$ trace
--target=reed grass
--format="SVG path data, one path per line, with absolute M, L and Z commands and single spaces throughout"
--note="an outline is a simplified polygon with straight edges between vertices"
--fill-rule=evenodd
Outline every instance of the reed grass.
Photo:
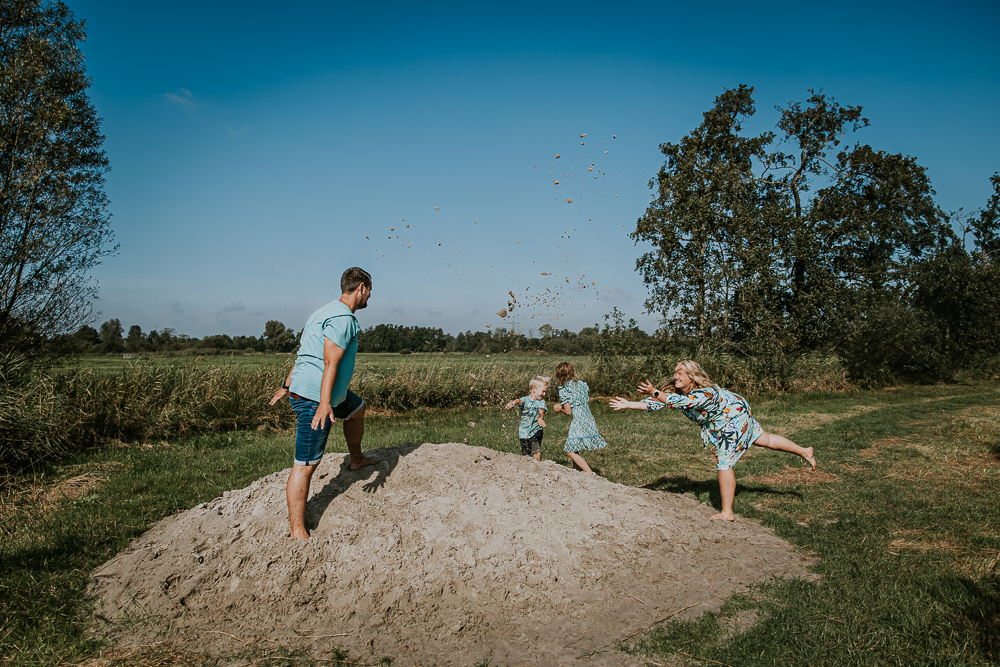
M 8 363 L 7 380 L 0 384 L 0 473 L 10 474 L 31 465 L 114 442 L 141 442 L 202 433 L 293 428 L 295 418 L 286 405 L 269 406 L 269 400 L 286 376 L 294 357 L 283 355 L 268 363 L 164 363 L 152 360 L 135 361 L 121 367 L 59 366 L 46 370 L 20 363 Z M 588 357 L 566 358 L 543 355 L 460 356 L 436 355 L 364 355 L 359 358 L 351 387 L 372 409 L 399 412 L 423 408 L 436 409 L 496 405 L 527 394 L 529 379 L 535 375 L 553 376 L 557 362 L 569 359 L 576 368 L 580 379 L 589 382 L 593 396 L 631 395 L 640 380 L 650 378 L 660 383 L 672 376 L 675 359 L 659 356 L 633 356 L 595 363 Z M 702 363 L 719 383 L 751 396 L 766 391 L 839 391 L 848 387 L 842 365 L 835 358 L 806 356 L 783 365 L 723 356 L 701 358 Z M 549 393 L 556 398 L 554 384 Z

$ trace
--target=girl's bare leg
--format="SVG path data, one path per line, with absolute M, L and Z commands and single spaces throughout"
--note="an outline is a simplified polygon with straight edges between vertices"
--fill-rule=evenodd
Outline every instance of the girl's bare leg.
M 574 452 L 566 452 L 568 456 L 573 463 L 575 468 L 583 471 L 589 473 L 593 473 L 592 469 L 590 468 L 588 464 L 581 456 Z
M 814 471 L 816 468 L 816 460 L 814 457 L 814 451 L 812 447 L 804 448 L 796 444 L 783 436 L 771 434 L 764 432 L 753 444 L 776 450 L 784 451 L 798 455 L 805 459 Z
M 733 504 L 736 486 L 735 473 L 732 469 L 718 471 L 718 477 L 722 502 L 722 511 L 709 519 L 713 520 L 718 520 L 735 521 L 735 516 L 733 509 Z

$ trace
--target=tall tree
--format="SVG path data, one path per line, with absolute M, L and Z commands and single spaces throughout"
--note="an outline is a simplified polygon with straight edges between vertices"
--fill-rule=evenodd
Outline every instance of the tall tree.
M 659 148 L 667 159 L 650 185 L 657 193 L 631 235 L 634 240 L 649 242 L 654 248 L 637 259 L 637 268 L 651 292 L 646 302 L 647 311 L 658 313 L 674 332 L 695 337 L 699 346 L 733 343 L 736 329 L 759 329 L 759 322 L 773 320 L 775 247 L 777 229 L 761 222 L 761 214 L 773 207 L 753 179 L 753 163 L 773 137 L 771 133 L 748 139 L 739 135 L 744 121 L 755 113 L 752 87 L 741 85 L 716 97 L 714 106 L 704 114 L 703 123 L 677 143 L 664 143 Z M 779 329 L 772 321 L 769 330 Z
M 120 352 L 124 349 L 123 330 L 120 320 L 116 318 L 112 318 L 101 325 L 100 330 L 100 351 L 107 353 L 116 353 Z
M 296 336 L 294 331 L 287 328 L 281 321 L 271 320 L 266 322 L 264 332 L 262 337 L 265 342 L 265 350 L 269 352 L 276 352 L 285 353 L 290 352 L 295 349 L 297 342 Z
M 631 236 L 653 247 L 636 264 L 649 289 L 646 310 L 660 314 L 670 333 L 695 340 L 699 349 L 706 346 L 774 357 L 786 352 L 830 347 L 845 336 L 844 323 L 896 319 L 902 315 L 885 309 L 885 303 L 905 298 L 916 262 L 946 241 L 947 226 L 933 199 L 934 192 L 923 168 L 911 157 L 890 154 L 859 144 L 848 150 L 839 147 L 845 135 L 869 125 L 860 106 L 840 105 L 833 98 L 811 90 L 809 100 L 778 108 L 777 132 L 743 137 L 742 125 L 754 112 L 753 88 L 743 85 L 718 96 L 700 126 L 677 142 L 660 145 L 667 160 L 651 184 L 655 197 Z M 864 351 L 878 327 L 859 327 L 852 349 Z
M 764 160 L 765 171 L 761 181 L 783 200 L 785 236 L 782 246 L 782 260 L 788 272 L 784 296 L 785 310 L 790 317 L 794 337 L 810 348 L 819 342 L 818 332 L 825 330 L 829 322 L 836 319 L 832 296 L 839 285 L 822 258 L 825 240 L 813 215 L 813 201 L 809 194 L 815 187 L 836 181 L 838 172 L 832 153 L 847 133 L 870 125 L 860 106 L 842 106 L 833 99 L 809 89 L 810 96 L 805 105 L 794 101 L 785 107 L 775 106 L 780 115 L 777 126 L 781 133 L 777 141 L 787 149 L 771 151 Z
M 131 325 L 124 343 L 126 352 L 135 353 L 144 351 L 147 346 L 147 342 L 146 338 L 143 334 L 140 325 Z
M 946 233 L 944 219 L 933 199 L 934 192 L 924 170 L 912 157 L 883 152 L 861 144 L 834 154 L 846 134 L 870 125 L 861 106 L 841 105 L 832 98 L 811 89 L 806 105 L 794 102 L 779 110 L 780 148 L 767 156 L 762 183 L 785 199 L 787 239 L 782 252 L 788 271 L 785 295 L 787 311 L 795 336 L 806 349 L 829 345 L 842 334 L 838 323 L 859 320 L 868 309 L 881 307 L 888 299 L 898 299 L 907 283 L 906 272 L 927 251 L 939 245 Z
M 972 234 L 975 247 L 975 260 L 982 265 L 994 264 L 1000 255 L 1000 172 L 995 172 L 990 179 L 994 191 L 985 208 L 979 211 L 979 215 L 972 218 L 969 225 L 969 230 Z
M 109 169 L 98 119 L 86 93 L 90 83 L 79 46 L 85 39 L 84 26 L 61 1 L 5 0 L 0 4 L 0 217 L 0 341 L 11 342 L 13 331 L 28 330 L 47 335 L 73 330 L 92 318 L 91 304 L 97 289 L 89 274 L 102 258 L 115 252 L 103 176 Z

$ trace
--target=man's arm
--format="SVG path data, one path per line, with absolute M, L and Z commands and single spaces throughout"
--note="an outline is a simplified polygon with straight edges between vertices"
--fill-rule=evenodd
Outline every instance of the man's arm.
M 311 423 L 312 430 L 324 429 L 326 417 L 330 419 L 331 426 L 335 420 L 331 404 L 332 389 L 336 379 L 337 368 L 346 351 L 334 343 L 328 338 L 324 337 L 324 369 L 321 382 L 321 391 L 319 405 Z

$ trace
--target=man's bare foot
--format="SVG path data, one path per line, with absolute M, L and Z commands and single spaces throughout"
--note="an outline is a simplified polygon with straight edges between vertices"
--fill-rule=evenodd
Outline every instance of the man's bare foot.
M 291 538 L 300 539 L 304 539 L 309 540 L 311 538 L 308 532 L 302 531 L 302 534 L 296 534 L 296 532 L 292 532 L 290 535 Z
M 352 460 L 350 466 L 350 470 L 355 471 L 367 466 L 376 465 L 379 461 L 362 456 L 357 464 Z
M 807 455 L 804 457 L 811 466 L 812 470 L 815 471 L 817 464 L 816 460 L 814 456 L 814 451 L 812 447 L 808 447 L 810 448 L 806 448 Z
M 723 520 L 731 522 L 736 518 L 734 513 L 730 513 L 726 514 L 721 512 L 710 517 L 710 520 Z

